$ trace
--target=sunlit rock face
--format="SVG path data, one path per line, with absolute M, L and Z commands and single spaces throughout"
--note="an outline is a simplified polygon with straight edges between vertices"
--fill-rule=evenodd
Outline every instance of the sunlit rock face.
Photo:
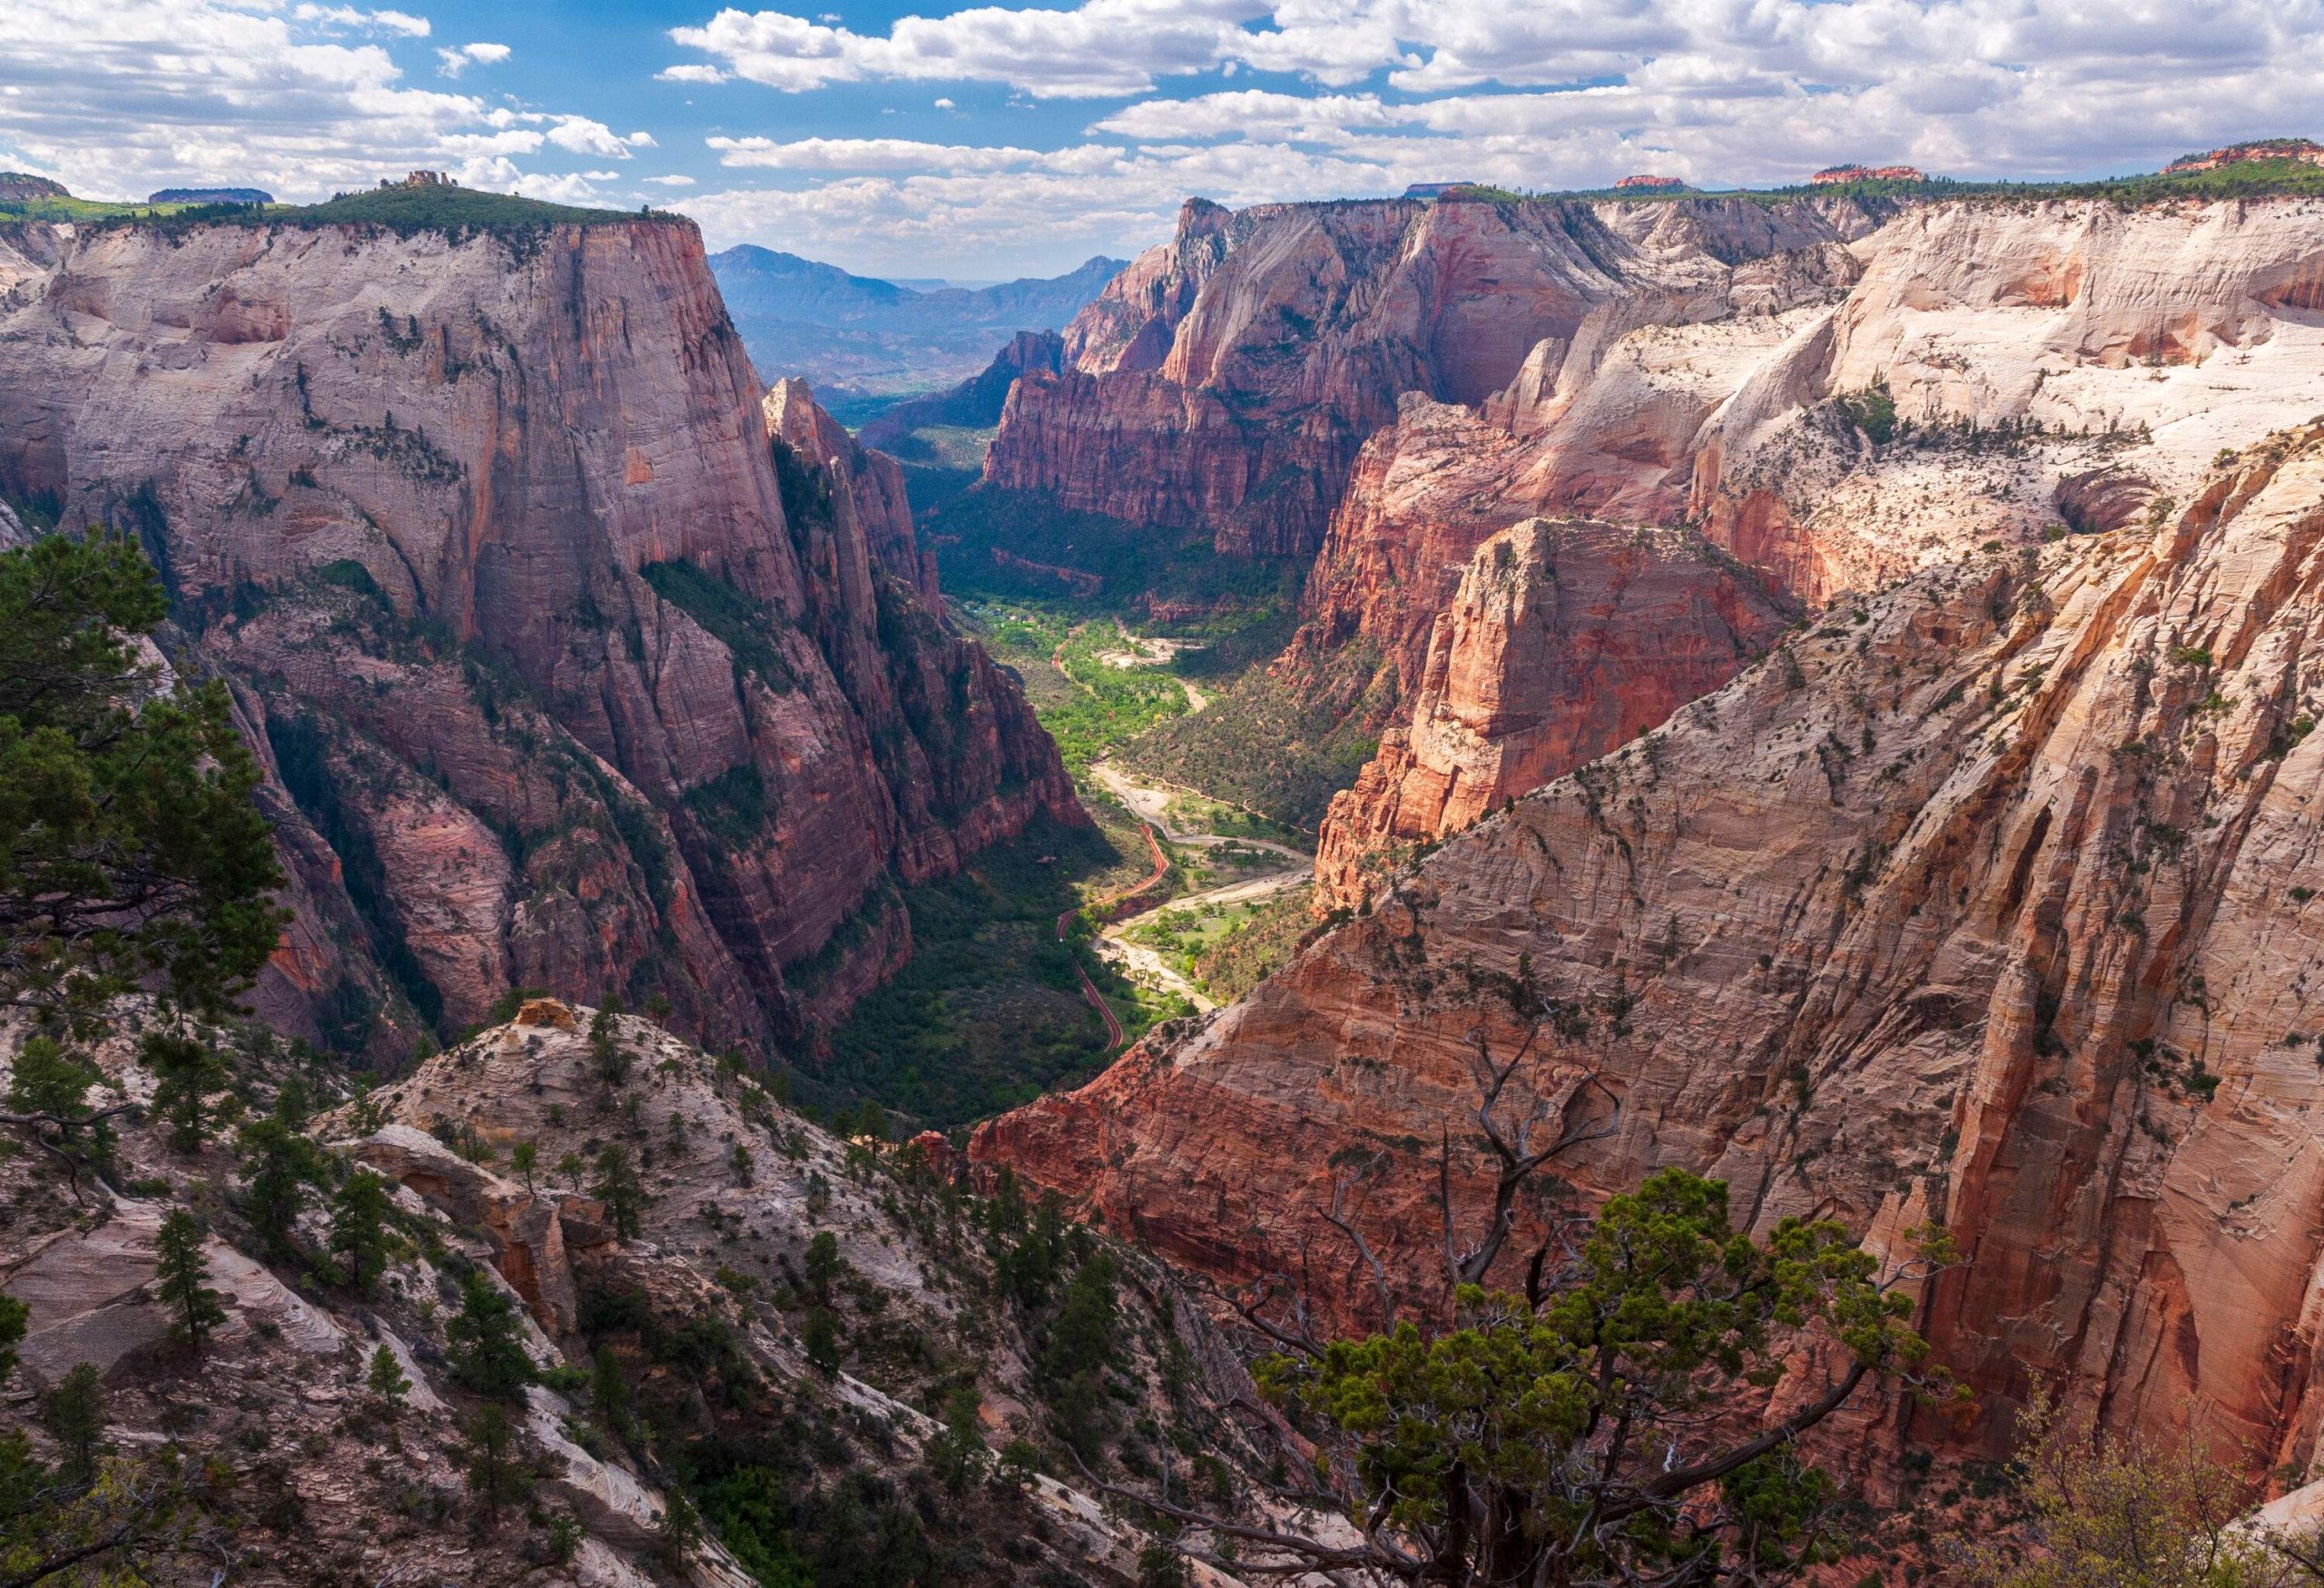
M 1178 1260 L 1226 1278 L 1303 1273 L 1344 1324 L 1364 1323 L 1369 1282 L 1324 1218 L 1334 1179 L 1364 1165 L 1356 1217 L 1402 1287 L 1425 1298 L 1441 1269 L 1435 1156 L 1446 1144 L 1456 1209 L 1474 1209 L 1490 1186 L 1473 1130 L 1474 1042 L 1512 1054 L 1537 997 L 1550 1012 L 1511 1119 L 1541 1104 L 1550 1128 L 1604 1115 L 1604 1097 L 1574 1088 L 1593 1069 L 1622 1102 L 1619 1130 L 1557 1166 L 1585 1202 L 1676 1162 L 1729 1180 L 1741 1219 L 1759 1229 L 1788 1213 L 1837 1218 L 1883 1248 L 1925 1217 L 1948 1224 L 1969 1260 L 1930 1287 L 1922 1325 L 1986 1406 L 1970 1438 L 1995 1449 L 2035 1375 L 2116 1428 L 2195 1429 L 2260 1466 L 2309 1475 L 2317 1464 L 2317 1276 L 2324 1270 L 2324 1153 L 2317 1144 L 2324 872 L 2324 742 L 2311 733 L 2324 698 L 2324 431 L 2295 429 L 2179 483 L 2183 503 L 2153 522 L 2042 547 L 1980 551 L 1846 601 L 1658 732 L 1461 831 L 1239 1004 L 1198 1027 L 1156 1035 L 1085 1090 L 1028 1106 L 980 1131 L 971 1152 L 1057 1189 Z M 1868 1458 L 1911 1417 L 1865 1433 Z
M 910 952 L 891 882 L 939 875 L 1043 809 L 1070 816 L 1071 789 L 1012 681 L 943 626 L 891 465 L 855 448 L 795 386 L 766 401 L 717 296 L 691 223 L 659 219 L 450 238 L 351 226 L 0 231 L 0 480 L 14 497 L 139 534 L 175 595 L 180 664 L 226 676 L 263 757 L 299 916 L 261 994 L 263 1012 L 347 1048 L 406 1053 L 419 1024 L 455 1033 L 514 986 L 670 1001 L 675 1021 L 707 1042 L 759 1042 L 853 996 Z

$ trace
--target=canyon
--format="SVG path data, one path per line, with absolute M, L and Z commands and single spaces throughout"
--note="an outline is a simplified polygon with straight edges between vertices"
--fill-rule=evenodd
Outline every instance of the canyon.
M 1033 1103 L 980 1129 L 971 1156 L 1060 1190 L 1111 1227 L 1225 1284 L 1300 1277 L 1343 1327 L 1374 1317 L 1371 1277 L 1329 1215 L 1340 1198 L 1411 1306 L 1436 1305 L 1439 1153 L 1460 1212 L 1491 1191 L 1474 1119 L 1478 1064 L 1534 1042 L 1511 1115 L 1587 1125 L 1620 1098 L 1619 1130 L 1557 1165 L 1560 1197 L 1522 1210 L 1531 1228 L 1676 1163 L 1728 1180 L 1751 1228 L 1792 1214 L 1838 1218 L 1882 1253 L 1925 1218 L 1948 1226 L 1967 1258 L 1921 1296 L 1922 1327 L 1984 1406 L 1968 1446 L 1995 1454 L 2037 1376 L 2117 1430 L 2201 1435 L 2299 1483 L 2318 1468 L 2316 1149 L 2318 938 L 2302 924 L 2316 880 L 2318 542 L 2324 494 L 2324 337 L 2314 314 L 2324 208 L 2299 198 L 2123 205 L 2079 200 L 1910 204 L 1798 252 L 1741 262 L 1686 314 L 1660 297 L 1526 349 L 1500 386 L 1462 398 L 1414 387 L 1353 451 L 1279 675 L 1297 683 L 1361 648 L 1395 685 L 1368 695 L 1383 746 L 1324 822 L 1318 893 L 1336 923 L 1236 1006 L 1157 1031 L 1088 1088 Z M 1078 324 L 1084 353 L 1147 361 L 1098 432 L 1119 456 L 1148 427 L 1166 479 L 1187 475 L 1177 409 L 1147 400 L 1181 351 L 1133 353 L 1119 295 Z M 1863 1471 L 1940 1432 L 1896 1405 L 1856 1431 Z M 1626 565 L 1646 620 L 1621 631 L 1637 651 L 1593 678 Z M 1215 216 L 1192 229 L 1214 253 L 1242 232 Z M 1060 399 L 1020 385 L 1001 434 L 1029 404 Z M 1669 656 L 1667 693 L 1633 659 Z M 1196 479 L 1174 501 L 1224 499 Z
M 1454 832 L 1482 804 L 1432 816 L 1397 791 L 1461 774 L 1425 723 L 1491 713 L 1429 684 L 1431 644 L 1481 546 L 1526 518 L 1577 518 L 1679 531 L 1728 559 L 1722 601 L 1823 604 L 1982 547 L 2121 526 L 2161 499 L 2182 500 L 2221 450 L 2311 417 L 2324 378 L 2316 320 L 2315 199 L 2128 204 L 2085 199 L 1915 201 L 1828 197 L 1279 205 L 1236 213 L 1189 204 L 1174 242 L 1140 257 L 1067 330 L 1060 374 L 1030 374 L 1014 387 L 987 466 L 987 486 L 1113 517 L 1141 532 L 1191 525 L 1232 555 L 1275 556 L 1305 570 L 1300 628 L 1270 673 L 1319 733 L 1384 739 L 1382 755 L 1324 812 L 1285 805 L 1284 820 L 1324 819 L 1321 907 L 1353 907 L 1365 856 Z M 1488 805 L 1612 748 L 1656 717 L 1610 710 L 1602 727 L 1479 798 Z M 1763 629 L 1729 649 L 1743 657 L 1766 642 Z
M 858 448 L 795 382 L 763 394 L 687 222 L 660 217 L 553 224 L 508 200 L 505 224 L 413 231 L 326 222 L 0 227 L 0 488 L 35 520 L 134 533 L 170 587 L 174 622 L 163 646 L 180 671 L 225 678 L 270 775 L 262 797 L 290 873 L 294 924 L 256 997 L 259 1012 L 281 1030 L 381 1060 L 479 1021 L 515 988 L 651 1004 L 706 1045 L 770 1050 L 832 1016 L 911 952 L 898 886 L 950 873 L 972 852 L 1037 820 L 1082 820 L 1056 755 L 1011 679 L 948 626 L 893 465 Z

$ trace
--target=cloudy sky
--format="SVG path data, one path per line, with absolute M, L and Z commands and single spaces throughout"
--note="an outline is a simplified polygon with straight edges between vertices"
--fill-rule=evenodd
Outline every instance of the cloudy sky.
M 1093 252 L 1126 254 L 1159 238 L 1188 193 L 1232 203 L 1398 192 L 1411 181 L 1482 180 L 1529 189 L 1601 185 L 1631 172 L 1660 172 L 1709 186 L 1774 184 L 1837 160 L 1903 161 L 1953 176 L 2098 175 L 2152 169 L 2177 153 L 2250 135 L 2308 132 L 2324 74 L 2324 0 L 1086 0 L 1078 5 L 837 4 L 830 12 L 724 9 L 698 1 L 466 0 L 390 8 L 283 0 L 0 0 L 0 164 L 54 176 L 88 196 L 136 199 L 162 185 L 235 182 L 307 201 L 428 164 L 475 184 L 578 202 L 675 207 L 698 217 L 714 246 L 750 240 L 878 274 L 983 279 L 1065 270 Z

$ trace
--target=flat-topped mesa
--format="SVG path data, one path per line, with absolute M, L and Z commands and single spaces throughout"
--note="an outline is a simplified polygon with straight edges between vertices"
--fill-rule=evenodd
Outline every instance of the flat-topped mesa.
M 1642 173 L 1625 176 L 1614 182 L 1613 192 L 1628 193 L 1648 193 L 1683 192 L 1687 185 L 1681 178 Z
M 891 466 L 856 447 L 798 390 L 763 396 L 716 293 L 693 223 L 664 217 L 438 230 L 421 220 L 0 228 L 0 486 L 64 518 L 134 529 L 172 587 L 184 664 L 225 676 L 273 775 L 265 796 L 289 860 L 299 919 L 259 996 L 271 1019 L 340 1046 L 406 1054 L 421 1025 L 457 1033 L 514 986 L 671 1002 L 675 1022 L 708 1043 L 763 1042 L 842 1005 L 909 952 L 908 924 L 890 878 L 931 878 L 1041 812 L 1075 819 L 1070 785 L 1011 679 L 940 621 Z M 520 205 L 450 187 L 409 202 Z M 355 194 L 350 205 L 405 203 L 397 192 Z
M 1810 186 L 1836 186 L 1868 182 L 1924 182 L 1928 180 L 1925 173 L 1911 165 L 1895 164 L 1875 167 L 1850 163 L 1824 168 L 1811 174 L 1808 181 Z
M 2247 141 L 2203 153 L 2182 155 L 2165 167 L 2165 174 L 2205 172 L 2242 163 L 2284 162 L 2324 165 L 2324 145 L 2302 136 Z
M 2112 1429 L 2166 1440 L 2199 1429 L 2220 1455 L 2306 1479 L 2318 1472 L 2324 1410 L 2314 1277 L 2324 1259 L 2324 1151 L 2309 1124 L 2324 1100 L 2311 989 L 2324 980 L 2324 938 L 2306 914 L 2324 887 L 2323 656 L 2324 432 L 2303 427 L 2217 468 L 2174 510 L 2112 534 L 1977 554 L 1844 605 L 1646 742 L 1589 765 L 1452 838 L 1232 1010 L 1150 1039 L 1086 1090 L 1020 1109 L 978 1133 L 970 1152 L 1062 1192 L 1180 1261 L 1227 1278 L 1300 1273 L 1354 1325 L 1374 1316 L 1369 1277 L 1324 1218 L 1352 1162 L 1369 1167 L 1344 1202 L 1398 1284 L 1421 1297 L 1440 1272 L 1435 1161 L 1447 1119 L 1456 1207 L 1490 1198 L 1491 1169 L 1473 1139 L 1475 1035 L 1503 1058 L 1541 1031 L 1506 1118 L 1601 1119 L 1576 1082 L 1592 1071 L 1624 1101 L 1618 1133 L 1557 1161 L 1585 1203 L 1675 1163 L 1728 1180 L 1742 1221 L 1762 1230 L 1789 1214 L 1839 1218 L 1882 1251 L 1925 1218 L 1945 1224 L 1970 1261 L 1935 1285 L 1922 1327 L 1984 1406 L 1972 1442 L 2004 1449 L 2013 1409 L 2038 1375 Z M 1915 1439 L 1945 1435 L 1902 1406 Z

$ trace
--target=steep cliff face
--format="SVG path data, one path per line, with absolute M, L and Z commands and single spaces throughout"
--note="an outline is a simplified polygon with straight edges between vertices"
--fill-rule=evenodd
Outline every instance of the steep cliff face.
M 406 238 L 357 227 L 10 228 L 0 240 L 0 482 L 13 494 L 138 533 L 176 597 L 182 665 L 224 673 L 278 778 L 271 794 L 307 910 L 262 997 L 266 1011 L 349 1046 L 406 1047 L 418 1022 L 457 1031 L 511 985 L 670 1000 L 685 1028 L 711 1042 L 759 1041 L 858 990 L 908 952 L 908 925 L 886 879 L 932 876 L 1043 808 L 1070 817 L 1071 790 L 1011 682 L 940 625 L 892 468 L 854 448 L 797 388 L 761 397 L 687 223 L 661 221 Z
M 1323 824 L 1316 863 L 1320 907 L 1355 907 L 1362 900 L 1367 854 L 1462 830 L 1491 810 L 1660 725 L 1678 708 L 1723 685 L 1776 638 L 1795 610 L 1781 597 L 1697 537 L 1681 530 L 1628 528 L 1594 521 L 1529 519 L 1486 540 L 1468 564 L 1456 594 L 1436 618 L 1407 726 L 1391 730 L 1353 788 L 1336 796 Z
M 1433 1271 L 1435 1149 L 1446 1126 L 1455 1200 L 1472 1208 L 1487 1185 L 1471 1133 L 1476 1040 L 1505 1059 L 1536 1023 L 1541 1032 L 1506 1116 L 1603 1117 L 1605 1102 L 1576 1083 L 1593 1070 L 1622 1100 L 1619 1131 L 1560 1169 L 1590 1198 L 1675 1162 L 1727 1178 L 1754 1227 L 1792 1212 L 1837 1216 L 1879 1244 L 1929 1215 L 1951 1226 L 1970 1259 L 1927 1295 L 1923 1327 L 1986 1404 L 1978 1438 L 1996 1445 L 2033 1375 L 2048 1375 L 2115 1428 L 2198 1429 L 2263 1467 L 2316 1468 L 2324 1159 L 2309 1123 L 2323 1100 L 2324 941 L 2307 918 L 2324 885 L 2324 740 L 2313 736 L 2324 669 L 2324 431 L 2278 437 L 2194 484 L 2191 505 L 2159 526 L 1979 555 L 1848 603 L 1652 737 L 1577 772 L 1460 834 L 1239 1005 L 1202 1026 L 1150 1040 L 1085 1090 L 1035 1104 L 985 1129 L 972 1150 L 1073 1195 L 1182 1262 L 1226 1277 L 1300 1272 L 1354 1319 L 1364 1290 L 1344 1245 L 1322 1219 L 1335 1179 L 1355 1178 L 1357 1218 L 1402 1283 L 1424 1293 Z
M 1140 524 L 1206 529 L 1227 554 L 1305 557 L 1315 551 L 1363 441 L 1393 419 L 1401 393 L 1477 405 L 1515 382 L 1541 347 L 1590 346 L 1613 316 L 1681 316 L 1705 292 L 1720 299 L 1768 258 L 1808 259 L 1875 223 L 1867 212 L 1849 204 L 1645 206 L 1398 201 L 1226 210 L 1190 202 L 1174 240 L 1137 260 L 1066 332 L 1067 372 L 1019 383 L 987 463 L 987 480 Z
M 1811 606 L 1955 558 L 1984 543 L 2023 544 L 2059 529 L 2117 528 L 2163 498 L 2183 499 L 2219 450 L 2311 416 L 2324 385 L 2324 342 L 2300 303 L 2318 266 L 2318 204 L 2291 200 L 2132 211 L 2086 203 L 1915 207 L 1843 249 L 1821 246 L 1751 262 L 1685 298 L 1636 291 L 1601 305 L 1577 336 L 1539 343 L 1508 388 L 1473 408 L 1411 398 L 1360 453 L 1309 584 L 1306 623 L 1278 666 L 1290 678 L 1332 677 L 1331 657 L 1364 644 L 1393 669 L 1396 688 L 1371 694 L 1392 762 L 1404 755 L 1432 627 L 1482 538 L 1535 512 L 1692 527 Z M 1363 774 L 1361 820 L 1340 833 L 1391 832 L 1380 795 L 1405 770 L 1399 762 Z

